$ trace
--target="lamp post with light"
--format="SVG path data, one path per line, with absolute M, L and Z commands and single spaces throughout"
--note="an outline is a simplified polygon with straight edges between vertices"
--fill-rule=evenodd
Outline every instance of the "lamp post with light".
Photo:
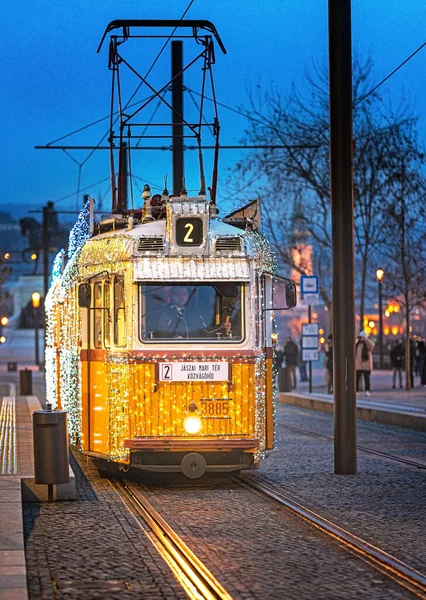
M 382 371 L 384 367 L 383 350 L 383 327 L 382 294 L 382 282 L 385 274 L 383 269 L 376 269 L 376 276 L 378 283 L 378 294 L 379 304 L 378 308 L 379 312 L 379 336 L 380 358 L 380 368 Z
M 38 310 L 40 306 L 40 292 L 32 292 L 32 299 L 33 313 L 35 333 L 35 362 L 36 366 L 39 366 L 39 355 L 38 332 Z

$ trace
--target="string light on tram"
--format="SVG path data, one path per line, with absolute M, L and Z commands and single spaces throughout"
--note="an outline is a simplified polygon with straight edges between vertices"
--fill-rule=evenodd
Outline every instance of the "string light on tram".
M 0 322 L 2 326 L 6 326 L 8 323 L 8 319 L 9 321 L 8 317 L 4 316 L 2 317 L 1 318 Z

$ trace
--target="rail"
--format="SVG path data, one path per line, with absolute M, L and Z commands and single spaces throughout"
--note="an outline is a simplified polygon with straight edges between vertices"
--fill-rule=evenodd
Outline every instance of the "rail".
M 405 464 L 421 469 L 426 469 L 426 463 L 404 458 L 383 452 L 361 445 L 357 445 L 357 449 L 366 453 L 367 453 L 382 457 L 386 459 Z M 308 430 L 284 423 L 278 423 L 278 427 L 283 428 L 289 429 L 300 433 L 309 435 L 313 437 L 317 437 L 332 441 L 335 439 L 333 437 Z
M 359 557 L 365 562 L 403 587 L 420 598 L 426 600 L 426 575 L 411 567 L 398 559 L 322 517 L 294 500 L 282 494 L 269 485 L 255 480 L 252 476 L 240 475 L 236 480 L 241 485 L 260 492 L 299 516 L 313 526 L 338 542 L 346 549 Z
M 174 574 L 190 598 L 194 600 L 232 600 L 232 598 L 202 562 L 189 548 L 153 507 L 136 486 L 115 480 L 111 480 L 112 487 L 125 504 L 123 497 L 129 502 L 138 517 L 142 519 L 152 532 L 148 537 Z

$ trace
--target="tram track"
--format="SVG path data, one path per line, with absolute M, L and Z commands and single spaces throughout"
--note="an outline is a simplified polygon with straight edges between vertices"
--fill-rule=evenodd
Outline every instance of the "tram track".
M 191 600 L 232 600 L 232 596 L 228 593 L 200 559 L 196 556 L 143 495 L 136 485 L 110 479 L 111 486 L 126 506 L 131 507 L 131 511 L 137 522 L 174 574 Z M 146 531 L 141 521 L 148 527 L 150 531 Z
M 278 491 L 266 483 L 259 481 L 250 475 L 242 474 L 233 479 L 241 486 L 249 489 L 261 497 L 266 496 L 276 502 L 282 507 L 296 514 L 312 526 L 336 541 L 348 551 L 362 560 L 367 564 L 391 579 L 399 585 L 419 598 L 426 600 L 426 575 L 415 569 L 379 548 L 335 524 L 294 500 Z
M 357 449 L 363 452 L 378 456 L 392 461 L 401 463 L 421 469 L 426 469 L 426 463 L 424 463 L 410 459 L 405 458 L 379 451 L 369 447 L 361 445 L 357 445 Z M 328 440 L 329 441 L 334 441 L 333 436 L 322 434 L 285 423 L 278 423 L 278 427 L 288 429 L 303 434 Z

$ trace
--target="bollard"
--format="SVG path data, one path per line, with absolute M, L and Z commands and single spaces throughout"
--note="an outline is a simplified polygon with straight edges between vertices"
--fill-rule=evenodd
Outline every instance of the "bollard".
M 291 386 L 290 375 L 287 367 L 284 367 L 279 369 L 279 380 L 278 378 L 279 390 L 281 392 L 290 392 L 291 390 Z
M 32 371 L 27 369 L 23 370 L 20 370 L 20 395 L 32 395 Z
M 36 484 L 48 484 L 48 501 L 53 502 L 53 484 L 69 483 L 69 456 L 67 422 L 67 411 L 51 411 L 51 405 L 47 404 L 47 410 L 42 410 L 34 411 L 33 416 L 34 463 L 34 480 Z

